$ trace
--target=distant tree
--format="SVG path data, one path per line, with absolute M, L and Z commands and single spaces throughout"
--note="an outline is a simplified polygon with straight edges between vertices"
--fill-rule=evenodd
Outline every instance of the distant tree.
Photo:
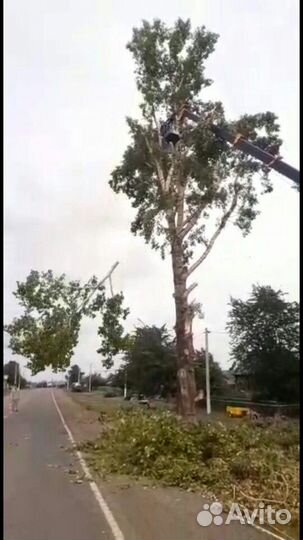
M 222 394 L 226 388 L 225 378 L 222 370 L 219 364 L 214 360 L 213 355 L 209 352 L 209 373 L 211 393 L 212 396 Z M 202 389 L 206 394 L 206 378 L 205 355 L 205 351 L 202 347 L 202 350 L 197 352 L 196 359 L 196 373 L 197 389 Z
M 175 339 L 171 336 L 166 327 L 147 326 L 142 328 L 137 328 L 129 341 L 131 345 L 129 349 L 125 355 L 123 364 L 119 370 L 109 378 L 110 384 L 124 388 L 126 378 L 128 389 L 148 396 L 157 395 L 164 397 L 177 394 L 176 350 Z M 202 351 L 196 351 L 196 360 L 195 367 L 197 383 L 197 390 L 205 389 L 205 357 L 203 349 Z M 219 393 L 223 385 L 223 375 L 219 365 L 213 360 L 213 356 L 209 354 L 210 366 L 210 380 L 212 387 Z
M 168 252 L 172 263 L 176 320 L 177 373 L 179 384 L 179 400 L 180 412 L 190 416 L 194 415 L 196 391 L 192 329 L 193 319 L 200 311 L 199 303 L 190 300 L 190 294 L 197 284 L 189 282 L 196 269 L 205 261 L 226 224 L 232 221 L 245 235 L 250 232 L 252 224 L 258 213 L 258 203 L 261 195 L 273 189 L 268 177 L 269 168 L 218 139 L 209 128 L 209 121 L 228 128 L 236 134 L 240 133 L 263 149 L 275 145 L 278 151 L 281 141 L 278 137 L 279 129 L 275 115 L 270 112 L 245 115 L 235 121 L 227 121 L 222 103 L 202 101 L 201 92 L 213 82 L 205 74 L 205 63 L 214 50 L 218 36 L 206 30 L 204 26 L 192 30 L 190 21 L 178 19 L 172 28 L 157 19 L 151 23 L 143 21 L 142 26 L 133 30 L 132 38 L 127 47 L 134 57 L 137 88 L 141 95 L 141 119 L 126 118 L 131 139 L 120 164 L 112 173 L 110 185 L 116 193 L 122 192 L 129 198 L 136 213 L 131 226 L 131 231 L 142 236 L 153 249 L 159 250 L 163 258 Z M 197 125 L 191 125 L 182 113 L 186 104 L 206 120 Z M 170 143 L 163 140 L 163 121 L 170 119 Z
M 154 326 L 149 327 L 147 326 L 143 328 L 137 328 L 133 334 L 128 339 L 128 349 L 124 356 L 122 367 L 113 375 L 109 379 L 110 385 L 115 386 L 124 387 L 126 372 L 128 389 L 140 393 L 150 396 L 157 394 L 166 395 L 174 389 L 176 384 L 175 347 L 171 338 L 165 326 L 159 328 Z
M 67 377 L 68 380 L 70 385 L 74 383 L 76 383 L 80 380 L 81 382 L 81 379 L 84 374 L 85 373 L 81 372 L 81 368 L 76 364 L 72 365 L 68 372 Z
M 250 379 L 250 384 L 256 396 L 264 399 L 277 400 L 283 402 L 297 402 L 299 398 L 299 377 L 300 373 L 299 356 L 299 304 L 295 302 L 289 302 L 285 300 L 285 293 L 268 286 L 255 285 L 248 300 L 244 301 L 239 299 L 231 298 L 228 326 L 231 338 L 231 353 L 234 361 L 233 370 L 247 375 Z
M 92 373 L 91 376 L 91 386 L 92 390 L 102 386 L 105 386 L 108 380 L 98 373 Z M 89 383 L 89 375 L 87 375 L 83 378 L 83 381 L 88 387 Z
M 3 369 L 3 374 L 8 376 L 7 382 L 9 386 L 13 386 L 16 383 L 18 386 L 20 382 L 20 388 L 25 388 L 25 387 L 27 383 L 26 379 L 22 376 L 20 374 L 20 367 L 18 363 L 14 361 L 9 361 L 8 363 L 4 364 Z

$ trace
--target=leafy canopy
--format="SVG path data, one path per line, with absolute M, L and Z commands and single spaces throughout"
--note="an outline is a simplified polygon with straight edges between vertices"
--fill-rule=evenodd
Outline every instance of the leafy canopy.
M 13 353 L 23 356 L 28 359 L 27 367 L 35 374 L 43 370 L 47 367 L 51 367 L 53 371 L 64 370 L 68 367 L 78 341 L 81 320 L 83 316 L 95 318 L 98 314 L 102 316 L 102 324 L 98 331 L 101 338 L 100 352 L 109 356 L 116 351 L 123 330 L 117 318 L 127 316 L 128 310 L 123 307 L 123 294 L 118 294 L 109 299 L 106 298 L 104 285 L 99 285 L 98 279 L 94 276 L 83 285 L 78 280 L 68 281 L 65 275 L 55 276 L 52 271 L 40 272 L 32 270 L 24 282 L 17 282 L 17 288 L 14 294 L 23 310 L 23 314 L 5 326 L 5 330 L 10 336 L 10 347 Z
M 228 326 L 231 338 L 231 351 L 234 362 L 233 369 L 238 372 L 249 375 L 254 391 L 260 398 L 273 399 L 290 403 L 298 401 L 299 397 L 299 304 L 295 302 L 289 302 L 285 300 L 285 295 L 281 290 L 276 291 L 269 286 L 254 285 L 249 300 L 245 301 L 239 299 L 231 298 Z
M 267 168 L 256 160 L 236 150 L 215 136 L 210 129 L 206 120 L 197 125 L 192 125 L 184 120 L 179 121 L 177 127 L 181 133 L 181 139 L 174 152 L 169 153 L 163 149 L 160 134 L 160 123 L 173 113 L 178 114 L 185 103 L 189 104 L 191 109 L 204 117 L 211 113 L 211 122 L 241 133 L 263 149 L 274 144 L 278 150 L 281 143 L 276 116 L 270 112 L 245 115 L 234 121 L 226 120 L 222 102 L 202 101 L 203 90 L 213 82 L 205 75 L 205 62 L 214 50 L 218 36 L 202 27 L 192 30 L 190 22 L 179 19 L 171 29 L 158 19 L 151 23 L 144 21 L 141 28 L 134 28 L 132 38 L 127 47 L 134 57 L 137 88 L 141 95 L 141 116 L 139 120 L 127 118 L 131 142 L 123 154 L 122 162 L 112 173 L 110 185 L 116 193 L 123 192 L 130 199 L 136 214 L 131 226 L 132 233 L 142 235 L 154 249 L 160 249 L 163 258 L 167 247 L 178 237 L 182 241 L 184 259 L 187 263 L 193 256 L 194 245 L 203 244 L 207 256 L 218 234 L 232 216 L 244 235 L 250 231 L 252 223 L 258 213 L 259 194 L 272 191 Z

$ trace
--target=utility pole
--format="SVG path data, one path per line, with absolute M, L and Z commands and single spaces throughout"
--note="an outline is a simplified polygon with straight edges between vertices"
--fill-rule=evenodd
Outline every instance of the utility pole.
M 90 393 L 92 390 L 92 385 L 91 387 L 92 379 L 92 364 L 90 364 L 89 375 L 89 387 L 88 389 Z
M 211 414 L 211 409 L 210 390 L 210 382 L 209 363 L 209 359 L 208 338 L 208 334 L 210 333 L 206 327 L 205 330 L 205 357 L 206 377 L 206 408 L 207 414 Z
M 19 365 L 18 380 L 18 390 L 20 390 L 21 384 L 21 368 Z
M 18 365 L 16 361 L 15 363 L 14 378 L 14 385 L 16 388 L 17 384 L 18 368 Z
M 79 365 L 78 376 L 78 384 L 82 383 L 81 382 L 81 369 Z

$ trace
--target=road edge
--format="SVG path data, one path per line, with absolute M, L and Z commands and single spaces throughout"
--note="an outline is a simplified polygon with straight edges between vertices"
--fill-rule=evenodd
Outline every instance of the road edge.
M 77 445 L 72 433 L 65 421 L 64 417 L 58 404 L 53 391 L 51 393 L 53 402 L 70 441 L 71 442 L 79 461 L 86 479 L 87 479 L 93 494 L 109 526 L 115 540 L 126 540 L 114 516 L 104 498 L 100 490 L 95 482 L 92 478 L 91 474 L 83 456 L 81 452 L 77 449 Z

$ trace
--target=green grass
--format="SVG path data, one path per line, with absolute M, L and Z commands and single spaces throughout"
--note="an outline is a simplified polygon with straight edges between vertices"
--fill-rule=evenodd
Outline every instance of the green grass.
M 105 398 L 100 392 L 94 392 L 90 393 L 71 393 L 72 398 L 86 408 L 86 410 L 91 410 L 97 412 L 109 412 L 116 411 L 120 409 L 132 409 L 142 407 L 135 402 L 125 401 L 122 397 L 110 398 Z M 206 421 L 212 423 L 221 422 L 228 425 L 238 425 L 244 422 L 242 418 L 229 418 L 224 410 L 216 410 L 212 411 L 211 415 L 208 416 L 205 409 L 198 409 L 197 416 L 200 421 Z M 170 406 L 164 401 L 160 401 L 156 403 L 156 408 L 160 410 L 172 410 L 172 406 Z

